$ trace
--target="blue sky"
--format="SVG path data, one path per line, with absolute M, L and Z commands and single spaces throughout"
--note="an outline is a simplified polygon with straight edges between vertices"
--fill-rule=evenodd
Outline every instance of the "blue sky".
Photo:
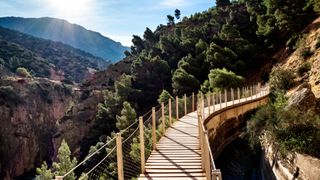
M 118 41 L 127 46 L 131 45 L 132 34 L 142 35 L 146 27 L 148 27 L 153 30 L 160 24 L 166 24 L 166 15 L 171 14 L 173 15 L 176 8 L 180 9 L 182 17 L 206 10 L 214 5 L 215 0 L 163 0 L 159 1 L 153 0 L 0 0 L 0 16 L 40 17 L 44 17 L 45 16 L 65 19 L 72 23 L 78 24 L 88 29 L 99 32 L 106 36 Z

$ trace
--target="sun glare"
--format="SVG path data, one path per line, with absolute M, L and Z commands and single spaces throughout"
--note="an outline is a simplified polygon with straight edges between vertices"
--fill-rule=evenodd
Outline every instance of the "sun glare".
M 49 5 L 58 15 L 66 17 L 81 15 L 85 13 L 89 9 L 91 0 L 50 0 L 49 3 Z

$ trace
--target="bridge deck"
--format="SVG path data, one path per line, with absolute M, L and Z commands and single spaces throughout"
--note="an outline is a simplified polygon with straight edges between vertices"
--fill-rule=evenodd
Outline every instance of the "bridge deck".
M 195 180 L 205 180 L 205 175 L 201 167 L 201 153 L 199 141 L 197 116 L 197 112 L 193 112 L 186 115 L 172 125 L 172 127 L 168 128 L 165 135 L 161 138 L 157 144 L 157 150 L 153 151 L 148 159 L 146 163 L 146 170 L 145 174 L 140 175 L 139 180 L 166 180 L 170 179 L 177 180 L 186 180 L 190 179 Z

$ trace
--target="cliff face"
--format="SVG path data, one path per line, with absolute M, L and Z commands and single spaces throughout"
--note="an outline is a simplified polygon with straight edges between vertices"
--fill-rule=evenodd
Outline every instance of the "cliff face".
M 51 161 L 56 153 L 62 139 L 65 138 L 68 142 L 72 150 L 74 151 L 88 131 L 96 113 L 95 110 L 99 95 L 93 95 L 78 103 L 79 98 L 70 86 L 66 86 L 56 82 L 45 79 L 21 79 L 11 78 L 6 80 L 1 80 L 0 85 L 0 172 L 0 179 L 9 179 L 23 174 L 33 169 L 41 164 L 44 160 Z

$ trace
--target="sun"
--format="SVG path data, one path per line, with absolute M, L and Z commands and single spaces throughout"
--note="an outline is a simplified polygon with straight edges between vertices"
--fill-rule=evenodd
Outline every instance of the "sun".
M 55 11 L 57 15 L 61 16 L 68 17 L 76 16 L 84 14 L 89 10 L 91 0 L 50 0 L 49 3 L 50 8 L 54 10 Z

